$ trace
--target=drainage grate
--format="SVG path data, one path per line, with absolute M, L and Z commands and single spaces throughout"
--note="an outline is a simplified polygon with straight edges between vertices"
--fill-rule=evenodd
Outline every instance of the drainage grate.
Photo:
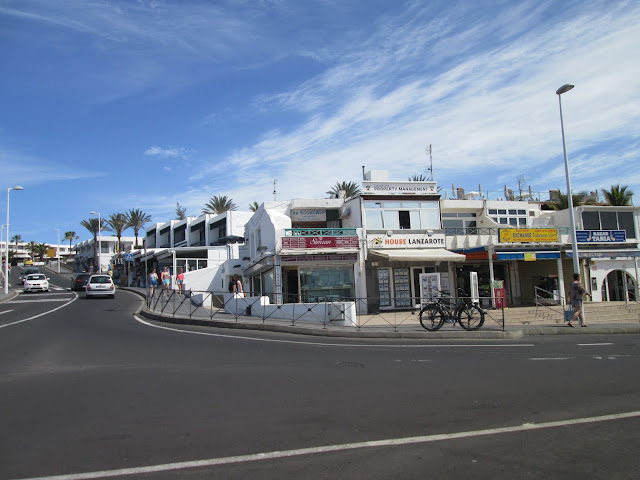
M 334 362 L 329 364 L 331 365 L 329 366 L 336 368 L 364 368 L 364 364 L 363 364 L 356 362 Z

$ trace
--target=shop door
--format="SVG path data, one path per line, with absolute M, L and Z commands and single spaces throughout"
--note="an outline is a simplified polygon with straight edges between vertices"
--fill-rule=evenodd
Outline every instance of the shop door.
M 411 269 L 412 285 L 411 283 L 412 291 L 412 305 L 419 308 L 421 301 L 421 292 L 420 275 L 424 273 L 430 273 L 435 272 L 435 267 L 412 267 Z
M 295 269 L 291 269 L 285 270 L 284 275 L 285 282 L 283 290 L 284 292 L 284 303 L 298 303 L 300 299 L 299 292 L 299 283 L 298 272 L 297 268 Z

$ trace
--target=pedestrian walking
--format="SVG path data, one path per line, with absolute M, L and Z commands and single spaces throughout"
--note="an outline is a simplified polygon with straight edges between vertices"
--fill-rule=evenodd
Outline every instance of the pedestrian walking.
M 588 327 L 584 322 L 583 305 L 583 295 L 587 295 L 591 298 L 591 294 L 587 292 L 580 282 L 580 275 L 576 273 L 573 276 L 573 281 L 570 286 L 570 301 L 571 305 L 574 310 L 574 313 L 568 323 L 569 328 L 574 326 L 571 322 L 578 318 L 581 327 Z
M 239 278 L 238 274 L 234 274 L 233 279 L 233 290 L 234 295 L 244 297 L 245 295 L 244 293 L 242 284 Z
M 156 286 L 157 288 L 158 282 L 158 276 L 155 269 L 152 269 L 152 271 L 149 275 L 149 282 L 150 296 L 153 297 L 155 289 Z
M 184 274 L 182 268 L 183 267 L 178 267 L 177 270 L 176 282 L 178 287 L 178 294 L 182 296 L 184 285 Z
M 169 291 L 171 280 L 171 276 L 167 266 L 166 268 L 166 265 L 163 269 L 161 276 L 163 291 L 163 296 L 168 296 L 169 294 L 168 290 Z

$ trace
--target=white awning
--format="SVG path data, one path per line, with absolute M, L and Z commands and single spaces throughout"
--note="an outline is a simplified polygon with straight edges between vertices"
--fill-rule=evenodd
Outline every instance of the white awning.
M 390 260 L 403 261 L 416 261 L 439 262 L 443 261 L 458 262 L 462 262 L 466 259 L 465 255 L 456 253 L 443 249 L 377 249 L 379 250 L 372 249 L 371 253 L 381 256 L 386 257 Z

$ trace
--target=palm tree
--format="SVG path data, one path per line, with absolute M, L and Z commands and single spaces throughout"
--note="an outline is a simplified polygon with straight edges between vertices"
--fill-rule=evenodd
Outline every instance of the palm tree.
M 37 245 L 33 240 L 26 245 L 26 249 L 31 255 L 34 259 L 36 257 L 37 249 Z
M 177 203 L 176 201 L 176 215 L 178 220 L 184 220 L 186 217 L 186 208 L 181 206 L 178 201 Z
M 138 209 L 132 209 L 126 214 L 128 225 L 128 227 L 133 228 L 135 237 L 135 246 L 138 247 L 138 239 L 139 231 L 143 226 L 151 221 L 151 216 L 146 214 L 142 210 Z
M 15 244 L 16 252 L 18 248 L 18 244 L 22 239 L 23 238 L 19 235 L 15 235 L 11 238 L 11 242 L 14 242 Z
M 419 175 L 414 175 L 411 177 L 409 177 L 409 181 L 424 182 L 426 182 L 428 178 L 421 174 Z
M 109 231 L 110 229 L 103 218 L 100 218 L 100 223 L 97 218 L 92 217 L 88 220 L 81 220 L 80 225 L 84 227 L 93 234 L 94 246 L 94 258 L 97 263 L 97 252 L 98 242 L 97 238 L 99 231 Z
M 256 212 L 260 206 L 257 201 L 252 202 L 254 203 L 249 204 L 249 207 L 252 212 Z
M 117 238 L 117 244 L 116 253 L 122 250 L 122 244 L 121 239 L 123 231 L 128 227 L 128 219 L 126 215 L 122 213 L 117 213 L 115 214 L 111 214 L 109 218 L 106 222 L 112 231 L 116 234 Z
M 550 200 L 548 204 L 549 208 L 553 210 L 561 210 L 568 209 L 568 196 L 560 192 L 560 190 L 550 190 Z M 584 192 L 572 193 L 572 200 L 573 206 L 594 204 L 594 201 Z
M 52 248 L 50 246 L 44 243 L 40 243 L 35 245 L 35 252 L 36 256 L 42 260 L 46 255 L 48 250 L 48 249 Z
M 629 206 L 633 205 L 632 201 L 633 191 L 630 190 L 628 186 L 621 186 L 619 184 L 615 185 L 612 185 L 609 191 L 602 189 L 602 192 L 608 205 L 617 206 Z
M 224 212 L 229 211 L 237 210 L 237 205 L 233 203 L 232 199 L 225 196 L 213 196 L 205 206 L 202 211 L 203 214 L 220 214 Z
M 330 195 L 329 198 L 340 198 L 340 192 L 344 191 L 345 198 L 349 198 L 357 195 L 361 193 L 358 185 L 354 182 L 338 182 L 333 186 L 331 190 L 326 192 L 326 193 Z
M 69 252 L 71 255 L 72 241 L 80 238 L 77 236 L 75 231 L 69 231 L 64 233 L 64 240 L 68 240 L 70 245 L 69 246 Z

